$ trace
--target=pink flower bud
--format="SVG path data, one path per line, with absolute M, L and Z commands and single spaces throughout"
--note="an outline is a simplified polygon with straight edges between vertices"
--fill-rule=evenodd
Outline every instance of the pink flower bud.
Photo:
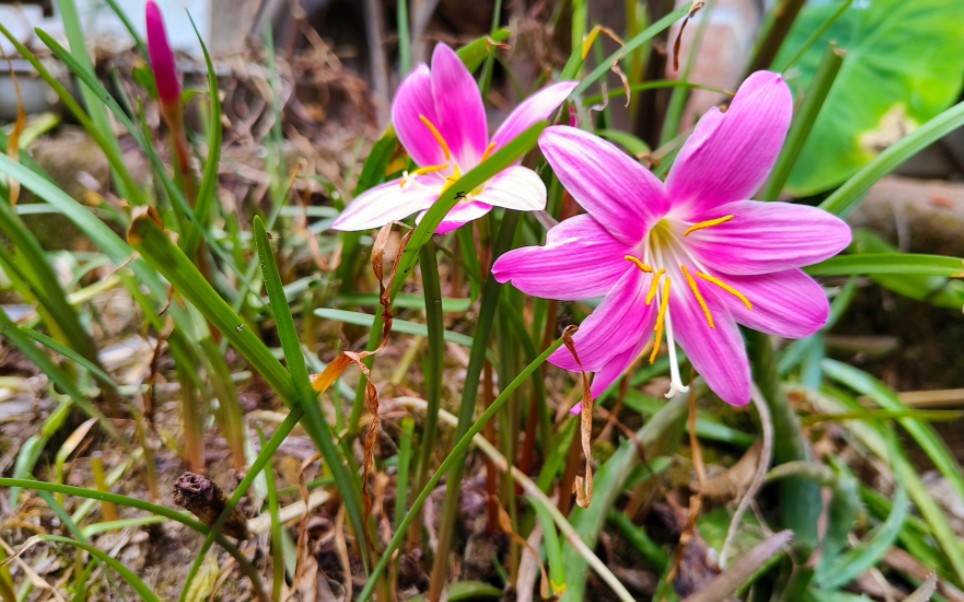
M 167 36 L 161 12 L 154 0 L 148 0 L 146 7 L 146 23 L 148 48 L 151 66 L 155 79 L 159 98 L 164 105 L 171 105 L 180 101 L 180 83 L 176 72 L 175 61 Z

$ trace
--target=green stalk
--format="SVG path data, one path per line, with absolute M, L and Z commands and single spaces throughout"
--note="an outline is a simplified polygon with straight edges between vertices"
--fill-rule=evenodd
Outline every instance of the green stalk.
M 812 451 L 803 433 L 799 419 L 780 385 L 776 359 L 769 335 L 745 329 L 744 334 L 747 341 L 754 381 L 766 401 L 771 413 L 774 440 L 773 459 L 774 466 L 788 462 L 813 460 Z M 781 481 L 778 489 L 781 524 L 795 532 L 793 545 L 805 558 L 809 556 L 818 540 L 818 523 L 822 508 L 820 485 L 802 477 L 792 477 Z
M 758 44 L 754 55 L 747 69 L 747 75 L 756 71 L 769 68 L 779 51 L 800 11 L 807 0 L 781 0 L 773 10 Z
M 449 454 L 442 462 L 414 501 L 407 514 L 399 523 L 391 541 L 370 574 L 368 581 L 357 599 L 362 602 L 371 598 L 375 584 L 375 579 L 382 573 L 405 538 L 406 532 L 424 504 L 441 479 L 456 463 L 464 463 L 465 455 L 473 437 L 479 433 L 482 429 L 509 400 L 514 392 L 532 376 L 554 351 L 563 345 L 560 337 L 522 371 L 516 377 L 500 394 L 492 404 L 468 429 L 459 439 Z
M 479 316 L 476 326 L 466 374 L 455 437 L 459 440 L 468 432 L 476 406 L 482 368 L 485 362 L 502 284 L 490 277 L 484 285 Z M 437 553 L 433 563 L 428 600 L 435 602 L 440 598 L 445 583 L 448 566 L 448 553 L 453 540 L 461 490 L 460 485 L 464 470 L 466 456 L 460 456 L 450 470 L 440 522 Z M 493 249 L 493 262 L 511 247 L 519 220 L 519 212 L 507 211 L 503 219 L 498 238 Z
M 795 116 L 784 146 L 762 194 L 762 200 L 776 200 L 786 182 L 828 94 L 842 65 L 845 53 L 830 43 L 825 51 L 812 82 L 808 89 L 803 103 Z
M 397 23 L 399 51 L 400 70 L 399 77 L 403 78 L 408 75 L 411 70 L 411 53 L 410 26 L 408 6 L 408 0 L 398 0 L 397 5 Z
M 424 366 L 425 398 L 428 403 L 421 438 L 414 482 L 418 488 L 423 486 L 435 448 L 438 426 L 438 412 L 441 400 L 445 344 L 441 293 L 435 244 L 430 241 L 423 246 L 420 255 L 420 266 L 424 291 L 428 349 Z

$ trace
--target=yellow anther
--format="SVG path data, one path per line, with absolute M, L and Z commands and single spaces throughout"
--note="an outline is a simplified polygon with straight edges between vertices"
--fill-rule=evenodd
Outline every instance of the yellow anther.
M 654 273 L 654 269 L 650 266 L 644 263 L 639 259 L 629 255 L 627 255 L 623 258 L 634 264 L 637 268 L 643 272 L 648 273 Z
M 722 224 L 734 219 L 734 215 L 729 215 L 723 217 L 704 221 L 694 224 L 685 231 L 683 235 L 687 236 L 693 232 Z
M 648 363 L 653 364 L 659 352 L 665 326 L 665 319 L 668 309 L 670 297 L 670 293 L 671 277 L 666 277 L 663 288 L 663 292 L 658 315 L 654 330 L 655 334 L 654 345 Z
M 445 155 L 446 161 L 451 161 L 452 156 L 449 147 L 436 127 L 432 124 L 428 118 L 420 114 L 419 118 L 430 130 L 432 134 L 442 149 Z
M 697 272 L 696 276 L 714 284 L 725 291 L 736 297 L 741 301 L 742 301 L 748 310 L 752 310 L 752 304 L 745 296 L 736 289 L 715 277 L 701 272 Z
M 697 283 L 690 273 L 688 269 L 685 265 L 681 265 L 681 269 L 695 297 L 703 311 L 710 329 L 715 329 L 715 325 L 710 311 L 705 300 L 699 290 Z
M 493 142 L 488 145 L 480 161 L 483 162 L 487 160 L 494 150 L 497 144 L 496 142 Z
M 651 286 L 646 298 L 646 305 L 650 305 L 657 292 L 660 278 L 666 273 L 666 269 L 660 269 L 654 276 L 652 281 Z

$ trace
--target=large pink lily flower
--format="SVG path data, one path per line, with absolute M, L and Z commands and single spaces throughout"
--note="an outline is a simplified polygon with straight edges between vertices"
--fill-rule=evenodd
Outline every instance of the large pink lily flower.
M 455 52 L 444 44 L 438 44 L 433 53 L 431 70 L 424 64 L 415 69 L 400 85 L 392 106 L 392 120 L 399 140 L 418 167 L 401 178 L 375 187 L 355 199 L 339 216 L 333 224 L 333 229 L 353 231 L 374 228 L 416 213 L 418 222 L 444 191 L 465 173 L 478 165 L 502 145 L 510 141 L 537 122 L 548 119 L 576 86 L 577 82 L 561 82 L 545 87 L 518 106 L 490 139 L 482 98 L 474 79 Z M 495 206 L 524 211 L 540 210 L 545 207 L 547 193 L 544 184 L 534 171 L 514 164 L 499 173 L 475 190 L 469 191 L 445 217 L 435 232 L 446 233 L 486 214 Z
M 792 339 L 813 335 L 827 320 L 829 305 L 822 287 L 798 268 L 828 259 L 846 247 L 852 238 L 849 227 L 840 219 L 815 207 L 747 200 L 764 182 L 779 153 L 791 119 L 793 98 L 778 73 L 756 72 L 742 84 L 726 113 L 714 109 L 704 115 L 678 156 L 665 183 L 613 145 L 579 129 L 559 125 L 545 130 L 539 145 L 560 181 L 587 213 L 561 222 L 548 232 L 546 245 L 520 248 L 502 255 L 492 268 L 496 278 L 532 295 L 557 300 L 582 300 L 605 296 L 602 302 L 583 323 L 573 340 L 584 367 L 595 374 L 591 392 L 597 397 L 632 364 L 652 339 L 649 361 L 655 360 L 665 336 L 671 367 L 671 394 L 687 390 L 677 369 L 676 342 L 715 393 L 730 405 L 745 405 L 750 400 L 751 378 L 745 347 L 737 324 Z M 569 371 L 579 369 L 570 353 L 562 347 L 548 361 Z

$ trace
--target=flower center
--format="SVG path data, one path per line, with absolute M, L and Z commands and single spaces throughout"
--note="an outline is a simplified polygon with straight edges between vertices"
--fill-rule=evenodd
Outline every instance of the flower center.
M 445 178 L 439 194 L 441 195 L 462 177 L 461 169 L 450 148 L 438 128 L 424 115 L 419 115 L 419 118 L 429 131 L 443 152 L 445 159 L 445 163 L 421 167 L 411 172 L 406 172 L 401 180 L 400 184 L 403 188 L 412 182 L 419 176 L 436 173 Z M 459 194 L 459 204 L 472 203 L 472 196 L 481 193 L 484 189 L 484 184 L 469 192 Z M 485 161 L 491 154 L 496 146 L 494 142 L 487 147 L 480 162 Z
M 654 327 L 654 340 L 648 363 L 653 364 L 661 349 L 661 342 L 665 334 L 670 361 L 672 387 L 667 396 L 689 390 L 681 381 L 676 358 L 675 344 L 670 307 L 671 291 L 676 291 L 677 303 L 685 301 L 678 296 L 685 295 L 687 288 L 702 310 L 710 330 L 715 328 L 715 321 L 710 308 L 700 288 L 700 281 L 711 284 L 741 301 L 748 310 L 752 310 L 752 304 L 746 296 L 731 285 L 711 274 L 702 265 L 686 240 L 690 234 L 725 223 L 733 219 L 733 214 L 692 224 L 684 229 L 682 224 L 669 218 L 662 219 L 653 226 L 639 248 L 642 257 L 627 254 L 624 258 L 645 274 L 653 274 L 646 297 L 646 304 L 658 303 L 657 317 Z M 672 282 L 674 278 L 679 282 L 685 282 L 688 287 L 672 289 Z

